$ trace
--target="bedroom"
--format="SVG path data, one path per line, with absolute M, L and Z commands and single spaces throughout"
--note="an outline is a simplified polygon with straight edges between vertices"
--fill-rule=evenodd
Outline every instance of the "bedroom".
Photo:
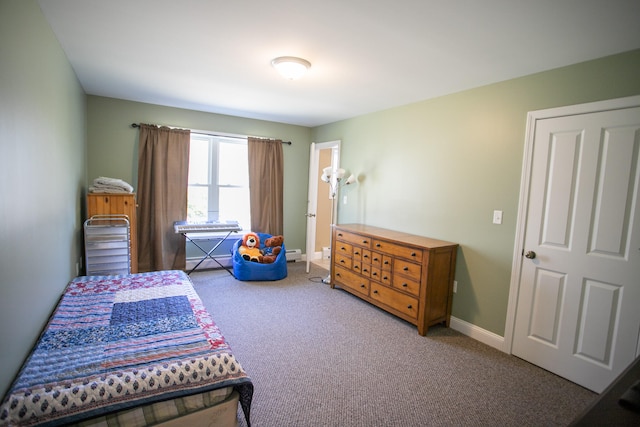
M 3 2 L 2 7 L 11 9 L 11 15 L 2 14 L 0 45 L 2 74 L 2 125 L 0 129 L 2 168 L 2 241 L 0 319 L 2 345 L 0 360 L 6 368 L 0 380 L 4 392 L 41 329 L 65 284 L 74 276 L 81 251 L 82 198 L 88 182 L 97 174 L 112 175 L 134 182 L 134 131 L 126 126 L 134 120 L 277 137 L 294 141 L 285 151 L 286 174 L 291 177 L 304 176 L 305 180 L 286 180 L 285 234 L 292 247 L 304 247 L 304 215 L 309 142 L 343 140 L 343 165 L 368 177 L 360 188 L 348 194 L 349 203 L 341 207 L 340 222 L 368 222 L 391 228 L 409 228 L 415 233 L 456 241 L 462 245 L 456 277 L 458 287 L 452 315 L 496 338 L 504 335 L 527 111 L 640 94 L 640 50 L 636 50 L 494 84 L 322 126 L 310 127 L 248 119 L 86 95 L 77 81 L 70 64 L 35 2 Z M 503 226 L 491 225 L 491 214 L 495 208 L 505 211 Z M 412 141 L 439 141 L 447 138 L 448 144 L 416 144 Z M 433 176 L 433 170 L 449 171 L 445 180 Z M 382 184 L 379 177 L 384 169 L 391 178 Z M 366 213 L 359 209 L 359 203 L 369 203 Z M 392 206 L 403 207 L 399 219 Z M 377 154 L 360 157 L 361 151 Z M 370 205 L 377 199 L 386 203 Z

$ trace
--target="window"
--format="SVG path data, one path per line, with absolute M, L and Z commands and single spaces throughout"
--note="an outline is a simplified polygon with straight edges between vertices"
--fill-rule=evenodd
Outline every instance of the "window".
M 190 144 L 188 188 L 188 208 L 187 217 L 188 221 L 225 220 L 237 220 L 244 229 L 250 229 L 249 189 L 248 170 L 248 152 L 246 139 L 207 135 L 192 133 Z

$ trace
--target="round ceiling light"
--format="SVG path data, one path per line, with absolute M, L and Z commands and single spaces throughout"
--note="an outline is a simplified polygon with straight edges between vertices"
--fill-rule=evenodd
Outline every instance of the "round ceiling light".
M 286 79 L 293 80 L 301 78 L 311 66 L 310 62 L 304 59 L 290 56 L 285 56 L 276 58 L 271 61 L 272 66 Z

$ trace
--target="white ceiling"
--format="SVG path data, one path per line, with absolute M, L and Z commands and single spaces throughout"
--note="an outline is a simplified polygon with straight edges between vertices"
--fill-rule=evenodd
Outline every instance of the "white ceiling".
M 307 126 L 314 126 L 613 54 L 640 48 L 640 0 L 369 0 L 179 0 L 39 0 L 42 9 L 87 94 Z M 295 81 L 283 80 L 269 64 L 277 56 L 299 56 L 313 63 L 305 78 Z

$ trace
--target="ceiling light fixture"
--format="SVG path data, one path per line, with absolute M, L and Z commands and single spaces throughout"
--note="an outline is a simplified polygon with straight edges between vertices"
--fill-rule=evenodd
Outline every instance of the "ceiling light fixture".
M 310 62 L 304 59 L 290 56 L 285 56 L 276 58 L 271 61 L 272 66 L 286 79 L 293 80 L 301 78 L 311 66 Z

